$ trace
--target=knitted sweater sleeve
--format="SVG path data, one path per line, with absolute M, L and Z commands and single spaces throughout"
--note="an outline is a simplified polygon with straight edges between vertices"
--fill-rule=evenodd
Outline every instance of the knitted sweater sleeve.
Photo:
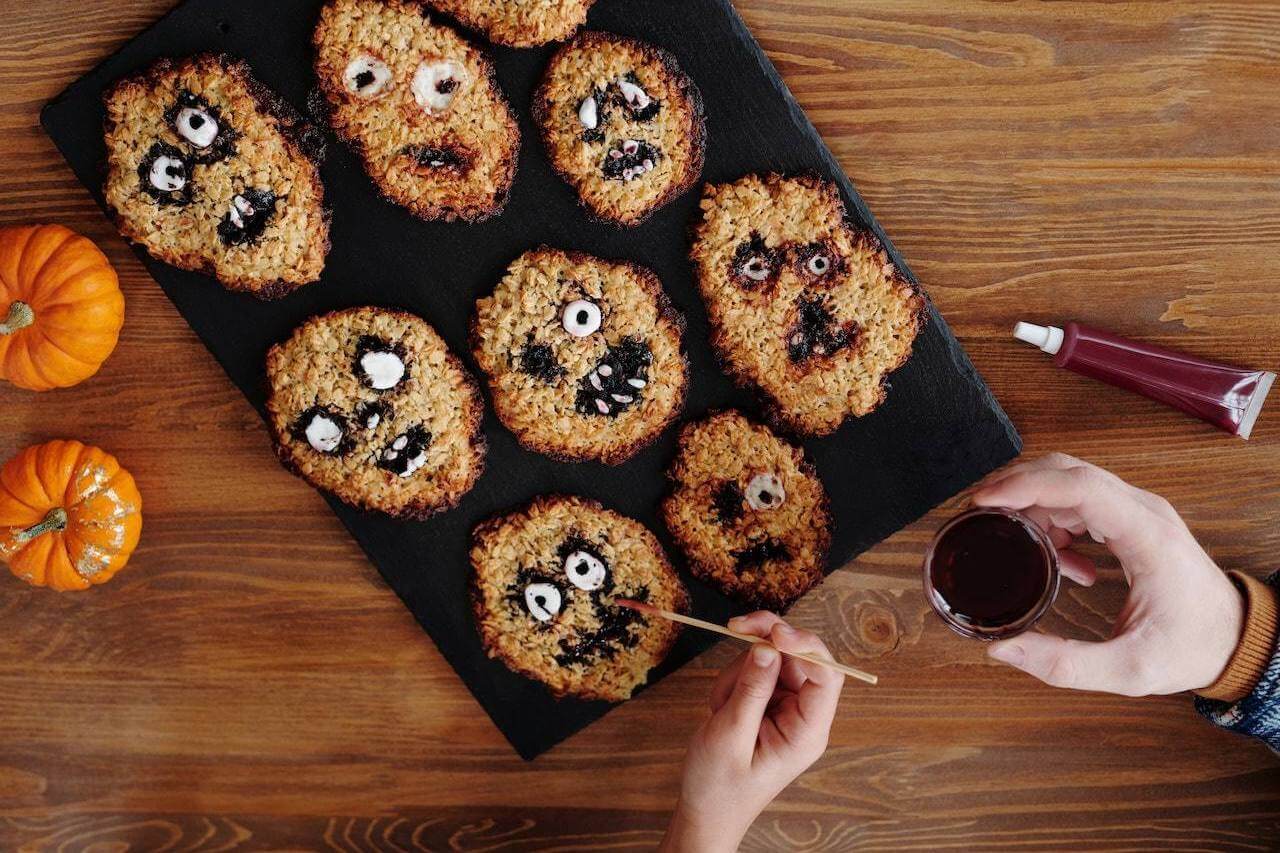
M 1238 733 L 1261 739 L 1275 751 L 1280 752 L 1280 647 L 1273 641 L 1270 650 L 1270 657 L 1251 692 L 1234 702 L 1230 702 L 1198 696 L 1195 700 L 1197 710 L 1214 724 Z M 1276 572 L 1264 581 L 1273 589 L 1280 592 L 1280 572 Z

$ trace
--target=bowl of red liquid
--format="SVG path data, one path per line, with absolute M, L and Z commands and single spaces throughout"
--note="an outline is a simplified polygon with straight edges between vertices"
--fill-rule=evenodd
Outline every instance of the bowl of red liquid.
M 1029 629 L 1050 608 L 1058 592 L 1060 576 L 1056 550 L 1044 531 L 1032 520 L 1013 510 L 1001 508 L 975 508 L 952 518 L 938 531 L 924 558 L 923 569 L 925 594 L 933 609 L 951 629 L 964 636 L 989 641 L 1010 637 Z

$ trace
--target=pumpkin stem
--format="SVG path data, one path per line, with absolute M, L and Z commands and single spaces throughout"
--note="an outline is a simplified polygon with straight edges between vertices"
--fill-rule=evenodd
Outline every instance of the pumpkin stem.
M 32 324 L 35 318 L 34 311 L 27 303 L 20 301 L 14 301 L 10 306 L 7 317 L 0 325 L 0 334 L 6 335 L 14 333 Z
M 16 537 L 18 544 L 25 544 L 48 532 L 59 532 L 66 529 L 68 522 L 68 515 L 65 509 L 61 507 L 55 507 L 48 512 L 43 521 L 18 533 Z

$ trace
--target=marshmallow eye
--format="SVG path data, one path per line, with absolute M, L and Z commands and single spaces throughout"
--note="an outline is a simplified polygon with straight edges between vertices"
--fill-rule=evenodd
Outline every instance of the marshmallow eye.
M 797 261 L 801 274 L 806 278 L 815 281 L 827 278 L 837 266 L 838 258 L 829 245 L 822 243 L 813 243 L 801 249 L 798 254 Z
M 411 89 L 417 104 L 428 115 L 437 115 L 447 111 L 458 94 L 466 89 L 470 81 L 466 68 L 459 62 L 452 60 L 440 60 L 431 62 L 423 62 L 417 67 L 411 82 Z
M 304 442 L 315 452 L 326 455 L 345 455 L 350 449 L 348 438 L 348 423 L 346 418 L 328 406 L 317 405 L 303 412 L 294 423 L 291 431 L 296 439 Z
M 772 273 L 772 267 L 770 261 L 762 255 L 756 254 L 747 257 L 740 265 L 738 270 L 741 275 L 752 281 L 761 282 L 769 278 Z
M 533 617 L 540 622 L 549 622 L 559 614 L 562 606 L 562 594 L 556 585 L 546 582 L 536 582 L 526 585 L 524 592 L 524 600 L 526 608 Z
M 751 478 L 744 493 L 747 503 L 753 510 L 760 511 L 774 510 L 781 506 L 785 500 L 785 492 L 780 478 L 775 473 L 758 473 Z
M 385 63 L 373 56 L 359 56 L 350 62 L 344 71 L 343 78 L 346 89 L 360 98 L 373 98 L 379 96 L 387 88 L 392 76 L 391 71 Z
M 217 138 L 220 130 L 217 119 L 208 111 L 197 106 L 183 106 L 179 110 L 174 120 L 175 129 L 178 135 L 194 147 L 198 149 L 205 149 L 212 145 Z
M 138 165 L 137 172 L 140 182 L 140 189 L 160 205 L 185 205 L 191 201 L 193 188 L 190 181 L 193 162 L 174 146 L 161 142 L 155 142 Z
M 777 276 L 780 264 L 779 252 L 768 247 L 759 235 L 753 234 L 751 239 L 740 243 L 734 253 L 731 265 L 731 278 L 744 288 L 749 290 L 768 286 Z
M 586 337 L 598 331 L 601 326 L 602 314 L 599 306 L 589 300 L 579 299 L 566 304 L 562 312 L 562 326 L 570 335 L 580 338 Z
M 188 169 L 185 161 L 178 157 L 162 154 L 153 161 L 148 173 L 148 181 L 153 188 L 160 192 L 177 192 L 184 188 L 188 179 Z
M 607 571 L 603 561 L 588 551 L 578 550 L 570 553 L 565 559 L 563 568 L 566 575 L 571 584 L 581 590 L 589 592 L 600 589 L 605 583 Z

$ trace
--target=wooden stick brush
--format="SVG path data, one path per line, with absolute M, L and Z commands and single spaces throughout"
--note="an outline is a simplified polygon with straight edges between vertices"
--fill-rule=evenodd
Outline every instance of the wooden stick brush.
M 756 636 L 737 632 L 723 626 L 697 618 L 658 608 L 647 603 L 624 598 L 613 598 L 614 605 L 631 609 L 647 615 L 658 616 L 668 620 L 726 636 L 751 644 L 768 643 L 766 639 Z M 878 678 L 873 674 L 809 653 L 778 650 L 783 653 L 802 660 L 827 667 L 873 685 L 877 684 Z

